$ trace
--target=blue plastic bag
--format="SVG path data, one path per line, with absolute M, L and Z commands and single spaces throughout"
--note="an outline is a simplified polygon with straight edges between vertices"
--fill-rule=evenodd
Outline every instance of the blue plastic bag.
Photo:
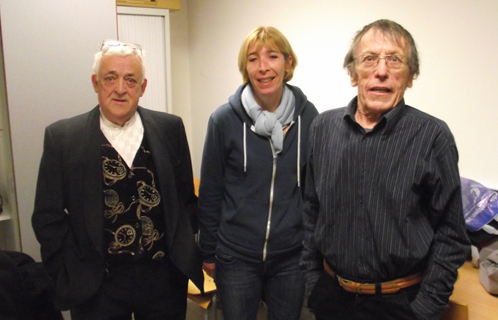
M 479 230 L 486 226 L 491 221 L 494 219 L 498 219 L 498 192 L 487 188 L 478 182 L 465 178 L 461 177 L 462 192 L 463 210 L 465 219 L 466 227 L 469 231 L 474 232 Z

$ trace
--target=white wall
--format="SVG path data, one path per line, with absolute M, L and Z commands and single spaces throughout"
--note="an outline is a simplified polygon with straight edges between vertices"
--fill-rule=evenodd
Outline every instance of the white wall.
M 39 246 L 32 231 L 31 222 L 38 169 L 42 151 L 44 128 L 52 122 L 88 111 L 99 103 L 91 84 L 93 56 L 99 49 L 103 39 L 117 37 L 115 0 L 87 0 L 83 1 L 37 0 L 0 0 L 0 8 L 7 91 L 19 216 L 22 250 L 39 261 Z
M 209 115 L 232 94 L 241 82 L 237 67 L 237 55 L 241 42 L 251 30 L 260 25 L 273 25 L 286 34 L 300 60 L 292 84 L 300 86 L 320 111 L 343 106 L 355 95 L 355 89 L 350 87 L 348 76 L 342 68 L 342 61 L 354 33 L 364 25 L 380 18 L 396 20 L 409 30 L 417 42 L 421 57 L 421 75 L 406 96 L 407 103 L 445 120 L 453 131 L 459 148 L 461 174 L 491 187 L 498 188 L 498 171 L 495 160 L 498 153 L 498 107 L 498 60 L 494 57 L 498 51 L 498 39 L 495 34 L 498 29 L 498 0 L 438 0 L 401 1 L 379 0 L 373 3 L 363 0 L 337 1 L 311 0 L 261 0 L 245 1 L 223 0 L 181 0 L 182 10 L 170 13 L 172 54 L 173 112 L 184 119 L 193 157 L 194 175 L 198 177 L 206 127 Z M 99 49 L 102 39 L 116 38 L 115 0 L 60 1 L 52 0 L 0 0 L 0 7 L 15 173 L 23 251 L 39 259 L 38 245 L 34 237 L 30 223 L 44 128 L 54 121 L 84 112 L 98 103 L 90 82 L 93 54 Z
M 336 0 L 261 0 L 245 1 L 223 0 L 188 0 L 188 28 L 190 63 L 190 96 L 192 108 L 192 123 L 194 175 L 198 177 L 205 132 L 209 115 L 232 94 L 242 81 L 237 68 L 237 55 L 242 41 L 251 30 L 260 25 L 276 27 L 286 35 L 298 57 L 299 63 L 291 84 L 299 86 L 320 111 L 345 106 L 356 94 L 356 89 L 351 87 L 347 74 L 342 68 L 343 59 L 354 33 L 370 22 L 383 18 L 394 20 L 404 26 L 412 35 L 417 43 L 421 60 L 421 74 L 405 97 L 407 103 L 446 121 L 454 133 L 459 150 L 461 175 L 478 181 L 490 187 L 498 188 L 498 88 L 498 36 L 498 0 L 437 0 L 401 1 L 383 0 L 373 1 L 357 0 L 342 1 Z
M 172 98 L 173 114 L 180 116 L 184 122 L 187 135 L 190 145 L 191 152 L 193 153 L 203 146 L 193 146 L 193 141 L 192 132 L 198 130 L 193 130 L 191 120 L 192 113 L 190 94 L 190 77 L 189 48 L 188 17 L 187 19 L 188 7 L 186 0 L 181 0 L 181 9 L 177 11 L 170 11 L 170 28 L 171 58 L 171 71 L 172 77 L 171 81 L 172 89 Z

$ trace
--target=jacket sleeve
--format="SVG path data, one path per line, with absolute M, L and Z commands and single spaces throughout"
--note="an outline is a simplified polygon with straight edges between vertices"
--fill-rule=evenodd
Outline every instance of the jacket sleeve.
M 457 270 L 465 261 L 469 247 L 469 242 L 466 234 L 462 203 L 460 179 L 457 165 L 458 153 L 452 136 L 448 128 L 448 135 L 441 134 L 435 143 L 433 150 L 434 155 L 432 161 L 436 172 L 431 183 L 428 203 L 429 209 L 432 213 L 431 222 L 435 231 L 422 284 L 416 299 L 412 303 L 412 308 L 419 319 L 438 319 L 445 308 L 453 291 L 453 286 L 457 277 Z
M 56 278 L 63 266 L 63 245 L 69 233 L 69 222 L 68 215 L 65 210 L 63 175 L 61 148 L 57 146 L 52 133 L 50 127 L 45 130 L 44 147 L 40 165 L 36 190 L 34 210 L 32 217 L 32 225 L 37 239 L 41 246 L 41 256 L 44 264 L 51 277 Z
M 314 177 L 314 164 L 313 160 L 314 144 L 314 139 L 316 126 L 313 124 L 310 130 L 310 134 L 308 146 L 308 158 L 307 162 L 304 189 L 304 214 L 303 219 L 304 231 L 303 250 L 300 263 L 300 267 L 304 272 L 306 290 L 306 294 L 309 295 L 313 289 L 321 274 L 323 269 L 323 257 L 316 247 L 314 239 L 319 210 L 319 203 L 315 188 Z
M 210 262 L 214 262 L 214 255 L 217 243 L 217 235 L 219 224 L 221 217 L 221 210 L 224 194 L 224 172 L 223 131 L 215 122 L 211 115 L 208 125 L 203 152 L 201 170 L 201 175 L 199 191 L 199 212 L 200 234 L 199 243 L 204 257 L 204 261 Z

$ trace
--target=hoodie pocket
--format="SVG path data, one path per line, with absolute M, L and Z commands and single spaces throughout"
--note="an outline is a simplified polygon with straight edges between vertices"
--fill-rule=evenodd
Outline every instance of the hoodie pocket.
M 236 258 L 222 251 L 221 249 L 217 248 L 215 253 L 215 257 L 217 261 L 221 263 L 226 265 L 235 263 L 236 259 Z
M 268 218 L 269 208 L 269 202 L 246 198 L 242 200 L 232 216 L 228 217 L 227 221 L 232 225 L 240 227 L 250 226 L 251 228 L 261 226 L 263 223 L 265 226 Z

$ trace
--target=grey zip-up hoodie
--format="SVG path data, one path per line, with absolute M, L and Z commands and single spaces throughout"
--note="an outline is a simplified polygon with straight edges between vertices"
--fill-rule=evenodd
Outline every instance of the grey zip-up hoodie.
M 278 255 L 301 250 L 303 237 L 301 191 L 307 156 L 308 132 L 312 121 L 318 113 L 316 109 L 299 88 L 285 84 L 295 96 L 294 118 L 284 137 L 282 152 L 275 154 L 270 138 L 259 135 L 252 131 L 253 122 L 244 109 L 241 102 L 241 94 L 245 85 L 240 86 L 234 95 L 229 98 L 229 102 L 218 108 L 210 117 L 203 151 L 199 195 L 200 245 L 205 261 L 214 262 L 215 251 L 217 247 L 224 252 L 240 259 L 257 262 L 271 259 Z

